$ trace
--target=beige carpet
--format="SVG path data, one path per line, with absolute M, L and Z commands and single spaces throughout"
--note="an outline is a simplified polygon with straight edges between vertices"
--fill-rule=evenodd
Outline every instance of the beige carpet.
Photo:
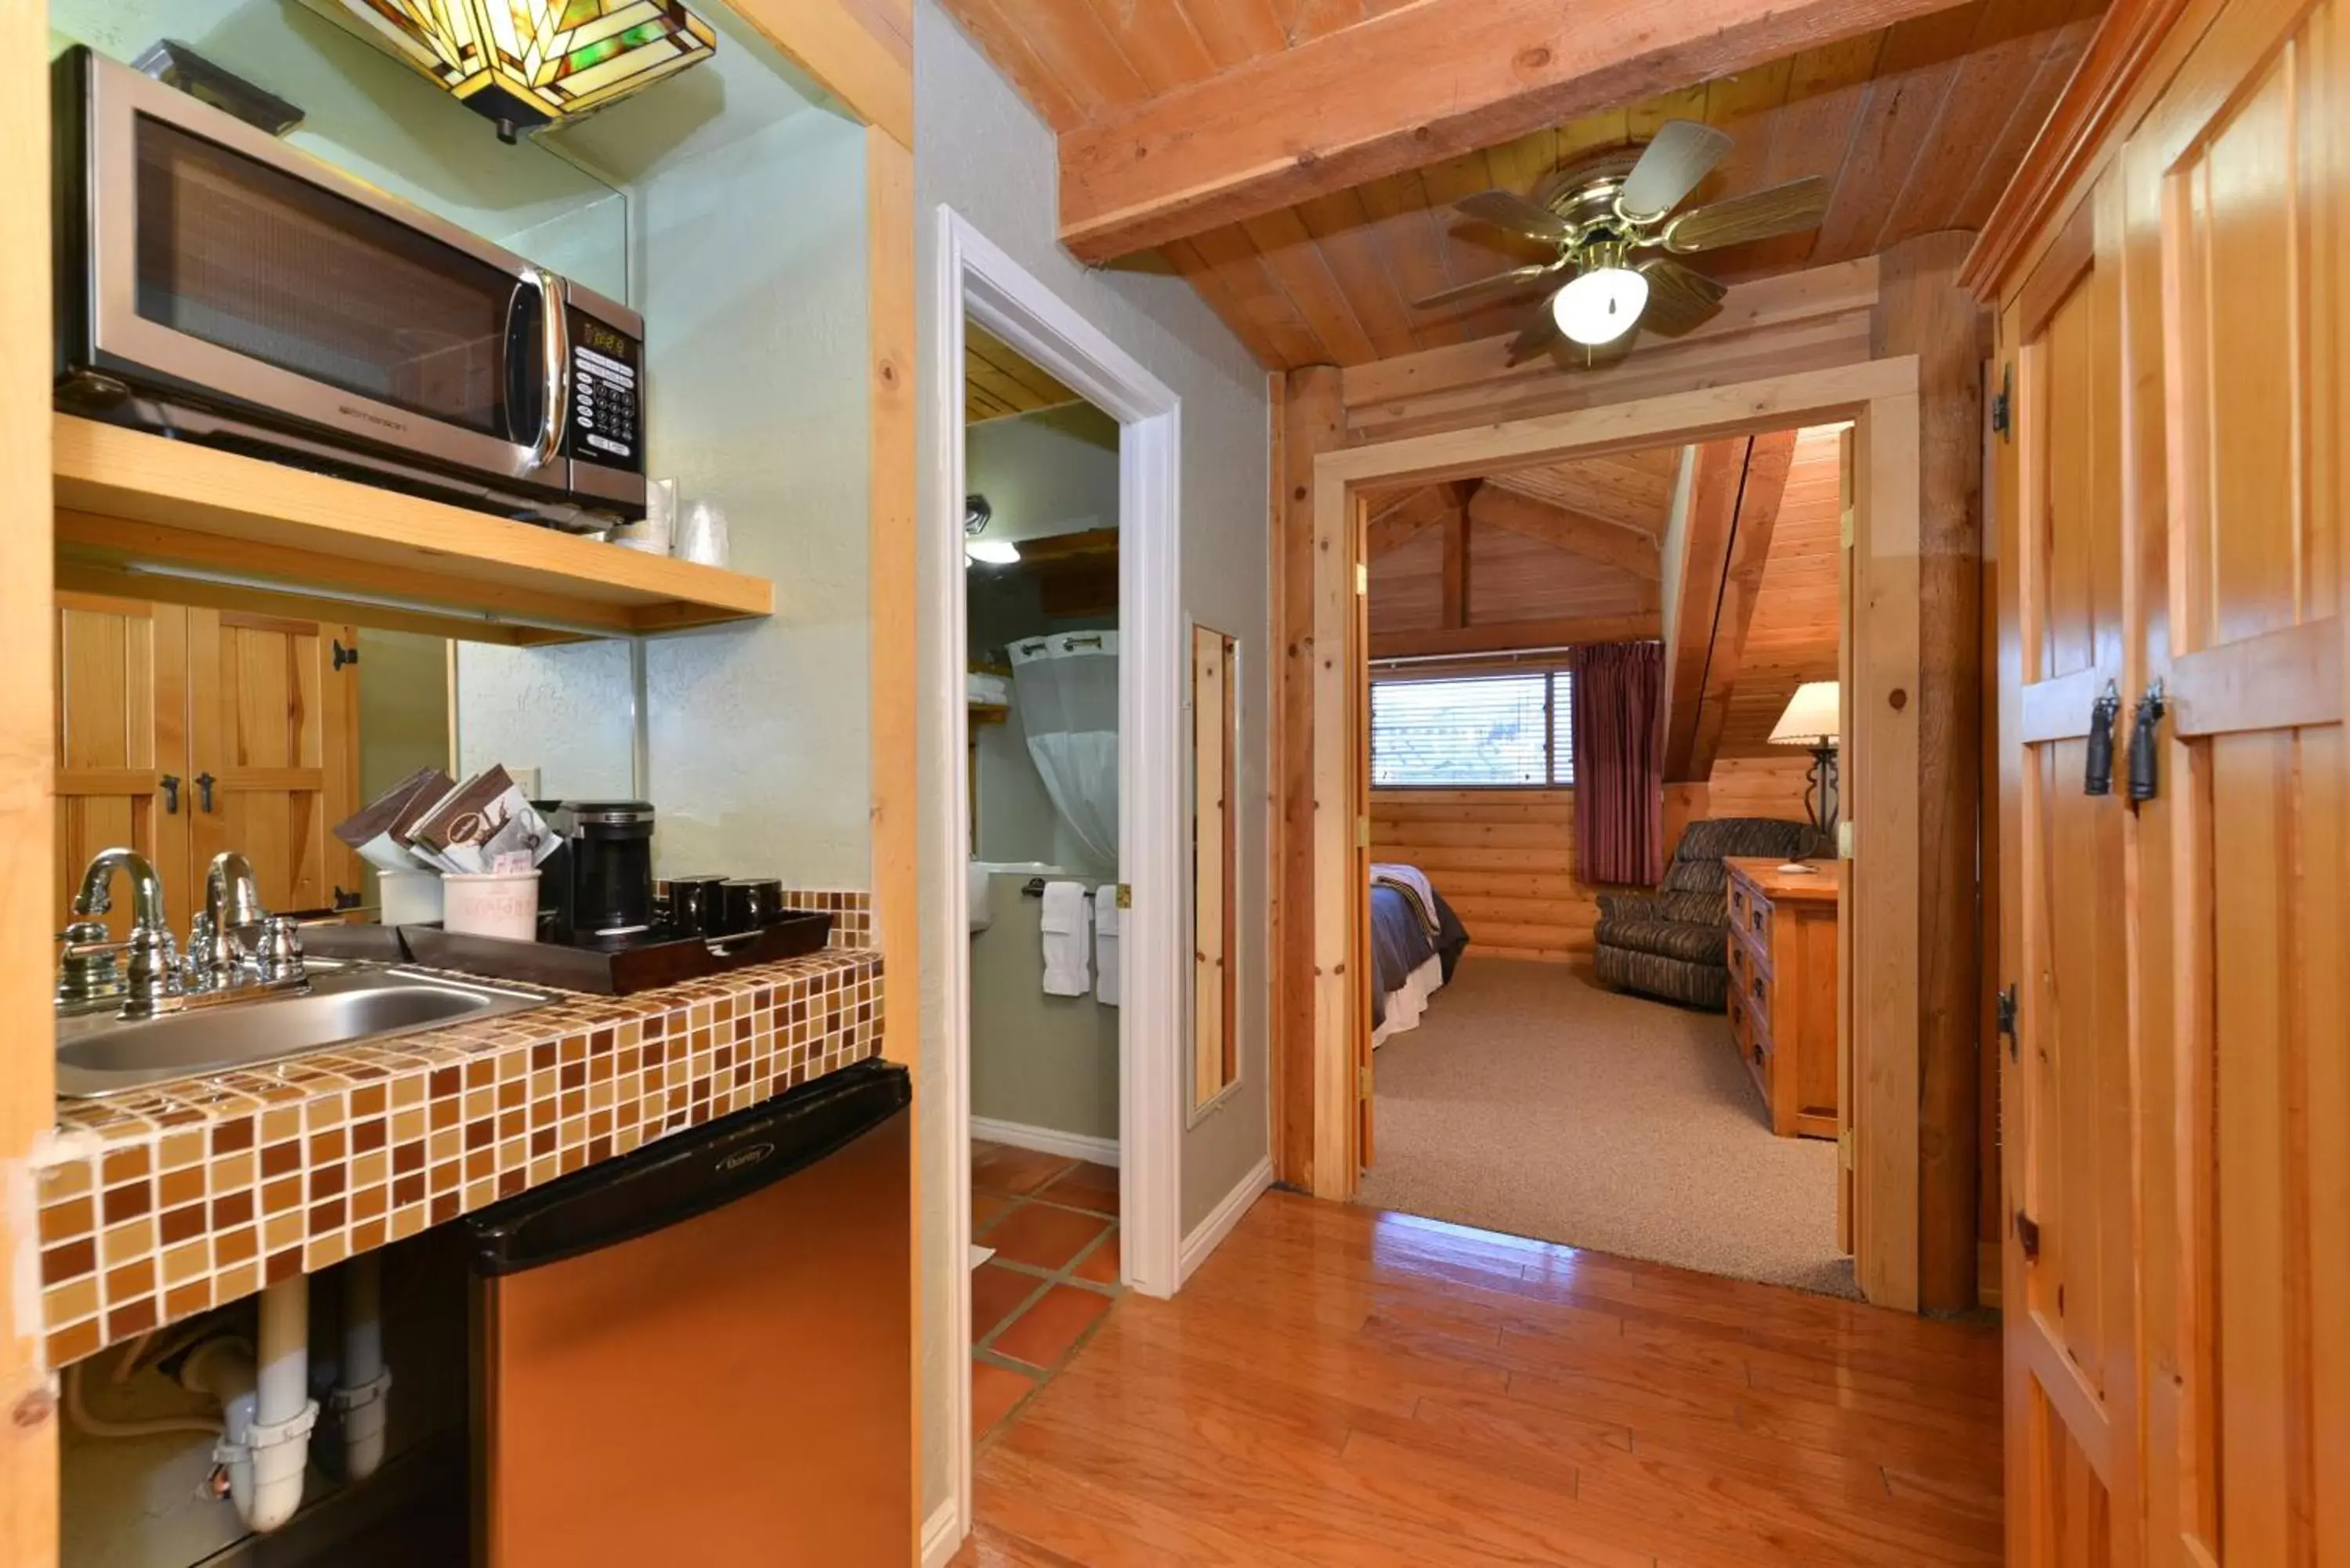
M 1722 1016 L 1602 990 L 1568 966 L 1478 957 L 1472 946 L 1452 984 L 1437 994 L 1419 1027 L 1381 1045 L 1376 1056 L 1375 1158 L 1357 1199 L 1360 1203 L 1720 1274 L 1856 1298 L 1850 1262 L 1835 1250 L 1834 1145 L 1826 1140 L 1775 1137 L 1767 1130 L 1755 1085 L 1731 1049 Z

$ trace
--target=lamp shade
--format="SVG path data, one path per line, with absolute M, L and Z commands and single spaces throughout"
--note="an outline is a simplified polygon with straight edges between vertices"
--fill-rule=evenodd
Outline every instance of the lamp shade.
M 1608 265 L 1590 268 L 1559 289 L 1550 303 L 1554 319 L 1560 331 L 1572 341 L 1588 346 L 1601 346 L 1620 338 L 1636 326 L 1648 300 L 1648 284 L 1645 275 L 1620 265 Z
M 534 129 L 584 113 L 712 55 L 716 37 L 710 25 L 673 0 L 338 0 L 366 37 L 436 81 L 468 106 L 498 124 L 501 136 L 511 141 L 516 128 Z
M 1838 740 L 1840 729 L 1839 691 L 1838 681 L 1809 681 L 1800 685 L 1767 740 L 1773 744 L 1812 746 Z

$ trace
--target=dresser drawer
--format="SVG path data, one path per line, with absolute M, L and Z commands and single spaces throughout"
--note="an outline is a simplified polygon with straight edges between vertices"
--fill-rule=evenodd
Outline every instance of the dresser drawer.
M 1772 950 L 1773 906 L 1769 900 L 1742 882 L 1733 880 L 1731 915 L 1733 927 L 1759 950 L 1767 953 Z

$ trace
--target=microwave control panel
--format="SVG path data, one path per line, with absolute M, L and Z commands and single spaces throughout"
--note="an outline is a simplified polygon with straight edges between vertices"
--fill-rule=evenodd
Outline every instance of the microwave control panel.
M 643 472 L 642 343 L 573 306 L 568 308 L 572 359 L 569 380 L 570 414 L 566 422 L 565 452 L 575 460 L 633 472 Z

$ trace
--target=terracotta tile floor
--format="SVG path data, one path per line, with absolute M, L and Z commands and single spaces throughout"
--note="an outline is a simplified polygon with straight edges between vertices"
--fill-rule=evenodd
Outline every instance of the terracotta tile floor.
M 998 1430 L 1028 1397 L 1050 1381 L 1109 1314 L 1119 1293 L 1118 1173 L 1114 1168 L 975 1140 L 972 1147 L 972 1228 L 975 1243 L 995 1251 L 972 1274 L 973 1370 L 972 1411 L 974 1437 L 983 1440 Z

